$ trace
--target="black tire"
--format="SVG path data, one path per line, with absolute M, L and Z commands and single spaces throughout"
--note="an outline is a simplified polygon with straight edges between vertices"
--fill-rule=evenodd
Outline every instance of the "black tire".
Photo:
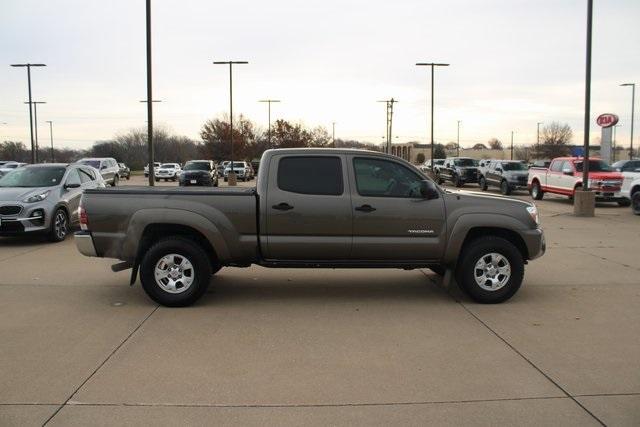
M 219 181 L 217 178 L 214 182 L 214 187 L 218 187 L 219 185 Z
M 444 179 L 441 178 L 439 173 L 436 173 L 436 181 L 438 185 L 442 185 L 444 183 Z
M 511 193 L 511 188 L 506 180 L 504 180 L 501 182 L 500 191 L 501 189 L 501 194 L 506 195 L 510 195 Z
M 463 186 L 464 185 L 461 180 L 459 176 L 458 175 L 454 175 L 453 180 L 454 185 L 459 188 Z
M 456 269 L 456 279 L 461 288 L 470 298 L 479 303 L 488 304 L 499 303 L 507 300 L 513 296 L 521 286 L 524 274 L 524 261 L 520 252 L 514 245 L 504 238 L 492 236 L 487 236 L 475 239 L 466 243 L 464 247 Z M 488 258 L 490 254 L 498 254 L 508 261 L 510 269 L 510 275 L 503 285 L 495 290 L 488 290 L 483 288 L 476 279 L 476 272 L 482 270 L 476 270 L 476 265 L 483 257 Z
M 140 279 L 144 290 L 151 299 L 162 305 L 170 307 L 178 307 L 189 306 L 199 299 L 207 290 L 213 271 L 211 261 L 202 247 L 192 240 L 179 236 L 173 236 L 158 240 L 145 254 L 140 265 Z M 191 271 L 193 281 L 185 290 L 172 293 L 164 289 L 156 282 L 155 273 L 156 265 L 166 256 L 171 254 L 179 255 L 176 259 L 184 258 L 191 264 L 192 268 L 183 271 Z M 189 277 L 186 273 L 184 277 Z M 215 271 L 219 270 L 218 266 Z
M 115 187 L 118 185 L 119 178 L 116 174 L 116 177 L 115 175 L 112 183 L 112 186 Z
M 64 241 L 69 232 L 70 227 L 68 214 L 64 208 L 57 208 L 52 217 L 49 231 L 47 235 L 48 240 L 52 242 L 59 242 Z
M 488 188 L 485 178 L 481 176 L 479 180 L 479 185 L 482 191 L 486 191 Z
M 228 182 L 228 178 L 226 176 L 224 179 L 224 182 Z
M 531 195 L 534 200 L 542 200 L 544 195 L 544 193 L 538 181 L 534 181 L 532 184 L 531 191 Z
M 632 212 L 636 215 L 640 215 L 640 191 L 636 191 L 631 197 L 631 206 Z
M 631 201 L 626 199 L 622 200 L 620 200 L 617 202 L 619 206 L 624 207 L 629 207 L 631 205 Z
M 126 178 L 127 181 L 130 180 L 130 175 L 127 175 Z

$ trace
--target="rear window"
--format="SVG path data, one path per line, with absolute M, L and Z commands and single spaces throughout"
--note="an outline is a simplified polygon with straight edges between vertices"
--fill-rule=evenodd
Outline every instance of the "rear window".
M 279 161 L 277 182 L 280 190 L 303 194 L 326 195 L 341 195 L 343 192 L 343 185 L 341 159 L 337 157 L 324 157 L 315 156 L 311 157 L 287 157 L 283 158 Z

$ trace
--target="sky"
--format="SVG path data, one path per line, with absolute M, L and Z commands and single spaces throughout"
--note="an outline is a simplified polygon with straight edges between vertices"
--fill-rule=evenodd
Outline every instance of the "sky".
M 197 139 L 204 121 L 229 112 L 229 69 L 212 61 L 245 60 L 250 64 L 234 66 L 234 113 L 242 113 L 266 129 L 267 106 L 257 101 L 271 97 L 283 101 L 272 105 L 272 121 L 280 118 L 329 129 L 335 121 L 336 137 L 381 143 L 385 134 L 385 104 L 376 102 L 393 97 L 399 101 L 394 107 L 393 142 L 429 141 L 429 68 L 415 66 L 415 62 L 444 62 L 452 65 L 435 70 L 435 140 L 444 143 L 456 140 L 457 123 L 460 119 L 460 143 L 464 147 L 496 137 L 508 145 L 512 130 L 516 146 L 536 141 L 536 122 L 566 121 L 574 131 L 573 143 L 582 144 L 584 119 L 586 0 L 395 0 L 250 1 L 242 0 L 152 0 L 152 24 L 154 100 L 154 121 L 176 133 Z M 32 70 L 33 100 L 48 102 L 38 107 L 39 140 L 49 140 L 47 120 L 53 120 L 55 145 L 87 149 L 94 141 L 109 139 L 133 127 L 146 127 L 146 93 L 145 0 L 2 0 L 0 7 L 0 140 L 29 141 L 26 70 L 8 66 L 13 63 L 46 63 L 47 67 Z M 591 133 L 594 138 L 601 133 L 594 119 L 601 113 L 619 114 L 618 143 L 628 147 L 631 110 L 631 88 L 618 86 L 626 81 L 640 83 L 640 0 L 594 0 Z

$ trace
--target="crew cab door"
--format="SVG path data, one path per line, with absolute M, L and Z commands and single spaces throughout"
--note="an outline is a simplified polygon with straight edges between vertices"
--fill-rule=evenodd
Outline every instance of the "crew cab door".
M 266 246 L 262 252 L 267 259 L 286 260 L 326 260 L 347 259 L 351 250 L 352 238 L 352 218 L 351 199 L 344 155 L 315 154 L 287 155 L 273 155 L 269 164 L 266 204 L 262 204 L 266 218 L 266 230 L 261 234 L 266 235 Z
M 420 186 L 424 178 L 401 162 L 390 159 L 368 156 L 349 155 L 350 184 L 353 189 L 351 198 L 354 217 L 353 222 L 353 247 L 350 257 L 355 260 L 393 260 L 397 261 L 436 260 L 441 258 L 446 240 L 444 203 L 442 197 L 428 200 L 420 195 Z

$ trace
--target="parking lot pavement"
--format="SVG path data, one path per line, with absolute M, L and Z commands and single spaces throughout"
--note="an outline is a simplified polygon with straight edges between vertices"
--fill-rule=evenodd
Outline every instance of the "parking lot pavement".
M 479 305 L 441 287 L 439 278 L 427 270 L 273 270 L 255 266 L 247 269 L 224 268 L 213 280 L 209 293 L 194 307 L 179 309 L 160 308 L 147 298 L 138 284 L 128 287 L 128 272 L 111 273 L 109 260 L 81 257 L 71 239 L 59 244 L 44 243 L 40 238 L 0 240 L 0 425 L 111 425 L 115 424 L 274 425 L 504 424 L 633 425 L 640 424 L 640 263 L 640 220 L 626 208 L 598 206 L 595 219 L 572 217 L 572 205 L 565 199 L 548 197 L 537 203 L 548 240 L 548 254 L 528 265 L 524 286 L 513 299 L 501 305 Z M 135 177 L 126 184 L 144 185 L 144 177 Z

